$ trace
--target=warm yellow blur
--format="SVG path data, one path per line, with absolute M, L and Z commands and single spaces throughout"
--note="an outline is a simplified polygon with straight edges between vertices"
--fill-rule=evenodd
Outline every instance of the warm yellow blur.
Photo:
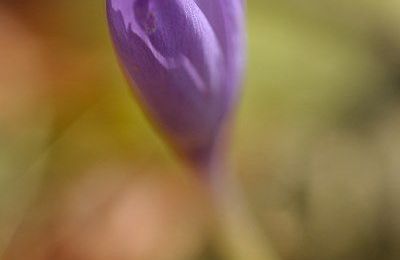
M 149 125 L 136 104 L 117 65 L 107 32 L 103 1 L 0 0 L 0 260 L 11 260 L 167 260 L 226 259 L 227 249 L 217 242 L 213 212 L 206 189 L 186 172 Z M 394 260 L 400 258 L 400 1 L 346 0 L 248 0 L 249 64 L 243 100 L 238 117 L 233 155 L 250 207 L 258 222 L 257 229 L 267 237 L 265 247 L 274 249 L 282 260 Z M 246 236 L 237 236 L 236 240 L 245 245 Z

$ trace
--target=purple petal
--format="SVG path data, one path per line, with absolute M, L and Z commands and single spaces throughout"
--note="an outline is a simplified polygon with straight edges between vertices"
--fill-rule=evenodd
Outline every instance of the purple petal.
M 194 0 L 198 5 L 207 18 L 216 34 L 223 52 L 226 72 L 224 80 L 228 86 L 228 90 L 236 91 L 236 88 L 240 86 L 245 56 L 245 28 L 244 15 L 245 7 L 244 0 Z
M 220 129 L 232 106 L 240 79 L 243 61 L 243 7 L 240 0 L 232 0 L 225 11 L 222 6 L 228 0 L 107 0 L 107 10 L 111 33 L 117 53 L 128 78 L 134 87 L 135 92 L 147 110 L 178 150 L 190 157 L 202 157 L 211 150 Z

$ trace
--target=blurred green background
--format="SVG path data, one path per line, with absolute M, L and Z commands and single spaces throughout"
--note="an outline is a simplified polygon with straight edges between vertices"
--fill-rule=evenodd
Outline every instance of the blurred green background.
M 146 121 L 129 91 L 117 65 L 107 32 L 103 1 L 0 0 L 0 259 L 66 259 L 137 259 L 141 260 L 218 259 L 218 249 L 210 235 L 209 207 L 204 193 L 195 180 L 191 179 Z M 248 69 L 242 101 L 235 130 L 233 158 L 252 210 L 258 221 L 259 227 L 282 260 L 389 260 L 400 259 L 400 1 L 346 0 L 248 0 Z

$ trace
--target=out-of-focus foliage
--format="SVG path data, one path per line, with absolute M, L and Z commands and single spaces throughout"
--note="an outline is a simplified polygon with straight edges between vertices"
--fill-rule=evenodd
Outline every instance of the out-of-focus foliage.
M 210 235 L 209 211 L 204 194 L 195 182 L 187 176 L 142 115 L 121 75 L 107 33 L 103 1 L 1 0 L 0 9 L 0 259 L 161 259 L 216 259 L 220 250 Z M 283 259 L 326 260 L 400 259 L 400 29 L 400 2 L 396 0 L 379 1 L 365 0 L 346 1 L 310 0 L 248 0 L 248 72 L 234 138 L 234 160 L 261 228 Z

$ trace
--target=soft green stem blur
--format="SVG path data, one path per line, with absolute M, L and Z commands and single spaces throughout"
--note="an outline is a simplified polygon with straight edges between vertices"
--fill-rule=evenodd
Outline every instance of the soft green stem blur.
M 245 195 L 234 169 L 232 168 L 227 155 L 229 150 L 227 147 L 229 142 L 230 130 L 226 130 L 220 136 L 220 141 L 215 150 L 211 161 L 200 176 L 208 176 L 205 180 L 207 186 L 210 193 L 215 215 L 218 245 L 226 258 L 230 260 L 279 260 L 278 256 L 274 251 L 269 240 L 263 233 L 246 200 Z
M 215 172 L 211 181 L 212 190 L 219 232 L 220 242 L 224 252 L 229 259 L 234 260 L 278 260 L 278 257 L 272 248 L 270 243 L 267 238 L 263 233 L 256 220 L 252 215 L 239 184 L 235 175 L 227 172 Z

